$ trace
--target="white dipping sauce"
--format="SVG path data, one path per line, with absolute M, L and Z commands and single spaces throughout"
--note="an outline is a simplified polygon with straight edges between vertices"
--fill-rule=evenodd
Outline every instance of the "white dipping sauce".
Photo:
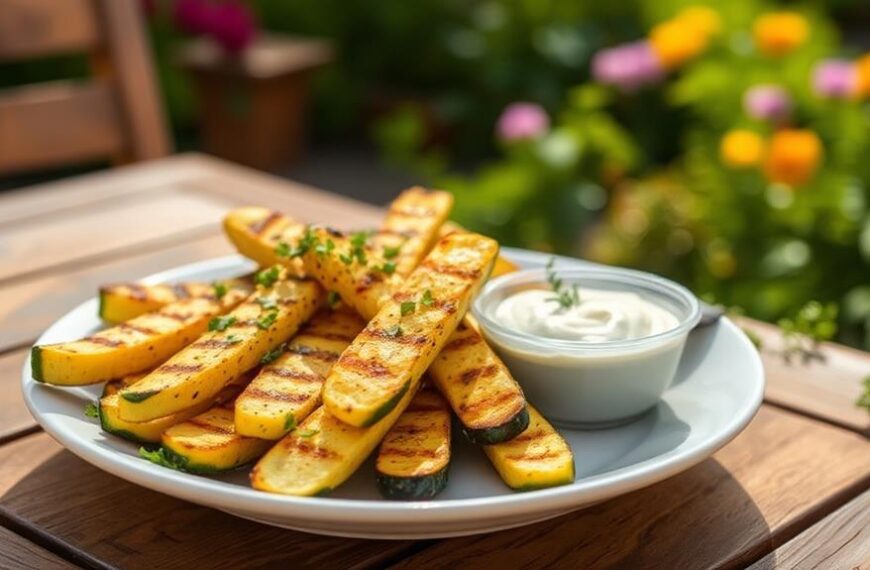
M 641 338 L 664 332 L 676 328 L 679 323 L 677 317 L 665 309 L 642 298 L 635 293 L 579 288 L 580 304 L 565 308 L 560 306 L 553 291 L 541 289 L 524 290 L 507 297 L 500 302 L 495 311 L 495 318 L 507 327 L 538 336 L 556 339 L 597 343 Z

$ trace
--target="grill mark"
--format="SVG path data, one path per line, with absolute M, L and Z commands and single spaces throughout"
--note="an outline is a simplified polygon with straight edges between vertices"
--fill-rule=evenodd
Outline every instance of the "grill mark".
M 126 344 L 122 341 L 118 340 L 114 340 L 103 337 L 91 336 L 92 337 L 87 337 L 81 340 L 89 343 L 109 347 L 114 347 L 123 346 Z
M 517 436 L 509 441 L 512 443 L 517 441 L 517 443 L 534 441 L 545 437 L 550 434 L 543 430 L 526 430 L 526 431 Z
M 118 325 L 118 329 L 128 331 L 133 331 L 145 335 L 154 335 L 158 334 L 156 331 L 150 328 L 134 324 L 127 322 Z
M 173 320 L 180 322 L 186 321 L 194 315 L 189 314 L 166 312 L 162 312 L 157 315 Z
M 318 331 L 315 329 L 307 329 L 302 334 L 307 337 L 345 342 L 349 344 L 355 339 L 355 336 L 332 332 L 322 331 Z
M 437 212 L 432 208 L 417 206 L 395 206 L 389 209 L 390 215 L 396 215 L 415 218 L 424 218 L 432 216 Z
M 242 329 L 247 328 L 259 328 L 257 322 L 258 324 L 258 319 L 247 319 L 249 320 L 238 321 L 230 325 L 229 328 L 235 329 L 238 328 Z
M 270 375 L 288 379 L 296 380 L 300 382 L 309 383 L 321 383 L 323 380 L 323 376 L 314 373 L 310 373 L 292 369 L 277 367 L 268 367 L 264 370 Z
M 338 452 L 328 449 L 315 446 L 299 437 L 294 438 L 290 438 L 288 448 L 290 449 L 294 449 L 300 454 L 322 459 L 328 458 L 333 459 L 341 459 L 342 456 Z
M 393 447 L 385 447 L 380 448 L 379 457 L 396 456 L 408 458 L 419 457 L 434 459 L 443 456 L 443 453 L 440 453 L 436 450 L 421 448 Z
M 283 217 L 279 212 L 271 211 L 268 216 L 260 220 L 254 222 L 248 225 L 249 230 L 259 236 L 266 232 L 267 229 L 277 220 Z
M 476 279 L 481 275 L 481 271 L 478 269 L 464 269 L 455 266 L 444 264 L 439 264 L 430 260 L 423 263 L 421 266 L 435 273 L 445 274 L 464 279 Z
M 199 371 L 204 366 L 201 364 L 173 364 L 167 363 L 157 368 L 154 372 L 169 373 L 191 373 Z
M 191 297 L 191 293 L 185 284 L 180 283 L 172 285 L 172 291 L 177 299 L 181 300 Z
M 406 424 L 404 425 L 396 425 L 390 430 L 390 434 L 414 435 L 425 431 L 425 428 L 420 427 L 410 424 Z
M 476 412 L 479 410 L 493 408 L 501 405 L 517 397 L 516 392 L 506 391 L 493 396 L 483 399 L 473 403 L 462 403 L 459 407 L 462 412 Z
M 323 228 L 329 236 L 339 238 L 345 237 L 348 234 L 332 227 L 328 226 Z
M 191 348 L 216 349 L 221 349 L 231 347 L 238 343 L 236 342 L 219 339 L 204 339 L 196 342 L 190 345 Z
M 234 435 L 235 433 L 234 427 L 229 428 L 221 426 L 218 426 L 193 418 L 186 421 L 190 424 L 199 427 L 205 431 L 227 435 Z
M 340 355 L 336 353 L 328 351 L 311 349 L 311 348 L 303 346 L 292 346 L 287 349 L 288 353 L 296 354 L 312 359 L 330 363 L 334 362 L 339 359 Z
M 454 339 L 448 342 L 441 351 L 442 354 L 447 351 L 457 350 L 482 343 L 483 341 L 482 337 L 476 334 L 471 334 L 469 335 Z
M 373 377 L 383 377 L 392 375 L 390 370 L 381 363 L 375 360 L 366 360 L 350 354 L 344 354 L 339 359 L 337 366 L 341 366 L 365 375 Z
M 311 396 L 305 394 L 281 392 L 272 390 L 265 390 L 255 387 L 249 386 L 244 392 L 244 396 L 251 398 L 292 403 L 300 403 L 308 400 Z
M 406 407 L 406 412 L 418 412 L 422 413 L 433 412 L 441 412 L 446 411 L 444 407 L 436 405 L 430 405 L 422 404 L 414 406 L 413 403 L 407 408 Z
M 358 293 L 362 293 L 369 289 L 377 283 L 382 282 L 382 277 L 378 274 L 368 273 L 361 278 L 357 285 L 356 292 Z
M 478 379 L 486 379 L 495 376 L 499 371 L 499 367 L 494 364 L 479 367 L 468 370 L 460 375 L 458 379 L 463 385 L 467 385 Z
M 402 345 L 414 345 L 418 346 L 426 344 L 431 340 L 427 335 L 392 335 L 387 331 L 383 329 L 372 329 L 366 328 L 359 335 L 362 339 L 377 340 L 395 343 Z
M 130 297 L 136 300 L 143 301 L 148 299 L 149 295 L 148 291 L 145 287 L 140 284 L 136 283 L 130 283 L 126 284 L 120 285 L 122 287 L 126 287 L 128 291 Z
M 505 457 L 507 460 L 522 461 L 537 461 L 561 457 L 563 453 L 557 450 L 548 450 L 535 454 L 529 455 L 522 453 L 509 455 Z

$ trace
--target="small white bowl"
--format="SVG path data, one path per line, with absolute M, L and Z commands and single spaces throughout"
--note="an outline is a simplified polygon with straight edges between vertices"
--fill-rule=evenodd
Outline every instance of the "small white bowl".
M 519 291 L 535 287 L 548 288 L 545 271 L 540 269 L 515 272 L 490 281 L 473 304 L 473 312 L 483 334 L 503 359 L 531 402 L 550 420 L 560 425 L 575 428 L 600 428 L 627 423 L 655 406 L 673 380 L 688 334 L 701 318 L 699 302 L 691 292 L 672 281 L 648 273 L 618 268 L 556 270 L 567 286 L 575 284 L 587 288 L 633 293 L 673 314 L 678 320 L 677 326 L 661 333 L 635 339 L 601 342 L 575 341 L 542 337 L 509 328 L 495 319 L 496 308 L 503 299 Z

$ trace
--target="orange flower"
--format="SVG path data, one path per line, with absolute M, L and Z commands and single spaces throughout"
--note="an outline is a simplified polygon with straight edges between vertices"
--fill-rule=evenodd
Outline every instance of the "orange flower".
M 689 25 L 688 21 L 677 18 L 660 23 L 655 26 L 650 33 L 649 39 L 651 47 L 665 69 L 674 69 L 700 54 L 707 48 L 709 37 L 700 27 Z
M 805 42 L 809 33 L 809 27 L 804 17 L 794 12 L 782 11 L 767 13 L 757 18 L 753 28 L 755 41 L 760 50 L 767 55 L 777 57 L 786 55 Z
M 870 96 L 870 54 L 867 54 L 858 59 L 855 63 L 855 76 L 856 76 L 854 89 L 855 95 L 862 97 L 866 97 Z
M 720 145 L 720 158 L 723 163 L 732 168 L 745 168 L 754 166 L 760 163 L 764 152 L 764 141 L 757 133 L 746 130 L 735 129 L 728 132 L 723 136 Z
M 765 175 L 770 181 L 795 186 L 805 183 L 814 175 L 821 161 L 823 153 L 822 143 L 817 135 L 811 130 L 785 129 L 777 132 L 771 137 L 763 167 Z
M 690 6 L 680 11 L 676 18 L 686 26 L 697 29 L 709 37 L 718 35 L 721 30 L 721 20 L 719 14 L 711 8 L 704 6 Z

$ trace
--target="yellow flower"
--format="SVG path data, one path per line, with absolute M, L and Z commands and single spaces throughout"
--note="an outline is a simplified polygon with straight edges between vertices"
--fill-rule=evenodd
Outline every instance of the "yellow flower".
M 867 54 L 858 59 L 855 63 L 855 73 L 856 77 L 854 89 L 855 95 L 861 97 L 866 97 L 870 96 L 870 54 Z
M 809 32 L 809 26 L 804 17 L 794 12 L 782 11 L 764 14 L 756 19 L 753 30 L 756 44 L 763 53 L 770 56 L 781 56 L 786 55 L 805 42 Z
M 786 129 L 776 132 L 771 138 L 763 167 L 765 175 L 769 181 L 795 186 L 805 183 L 814 175 L 822 159 L 823 149 L 819 137 L 811 130 Z
M 720 159 L 726 165 L 733 168 L 747 168 L 759 164 L 764 153 L 764 141 L 757 133 L 746 130 L 735 129 L 728 132 L 722 138 L 720 145 Z
M 718 13 L 713 9 L 706 6 L 690 6 L 679 12 L 676 19 L 682 22 L 687 26 L 693 28 L 698 29 L 709 37 L 718 35 L 721 30 L 721 19 Z

